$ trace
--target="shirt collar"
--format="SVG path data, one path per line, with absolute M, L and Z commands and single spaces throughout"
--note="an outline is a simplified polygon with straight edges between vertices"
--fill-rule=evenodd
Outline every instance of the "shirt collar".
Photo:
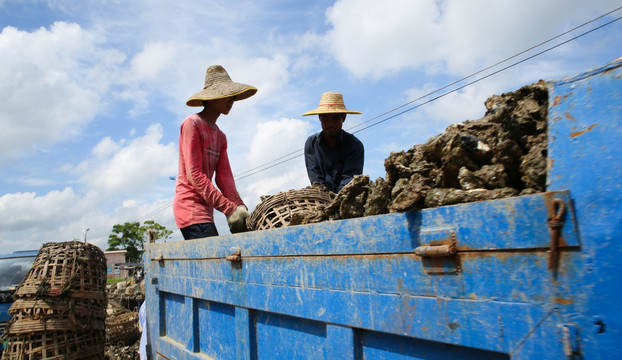
M 343 139 L 344 134 L 344 130 L 342 129 L 337 136 L 337 143 L 341 143 Z M 323 135 L 323 131 L 322 130 L 319 134 L 319 141 L 324 144 L 326 143 L 326 141 Z

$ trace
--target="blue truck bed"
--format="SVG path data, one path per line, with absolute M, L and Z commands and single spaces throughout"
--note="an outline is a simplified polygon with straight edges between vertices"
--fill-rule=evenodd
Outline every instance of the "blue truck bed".
M 549 132 L 547 192 L 503 199 L 439 207 L 417 211 L 319 223 L 173 243 L 147 244 L 145 253 L 146 299 L 149 354 L 156 359 L 619 359 L 622 321 L 617 290 L 622 284 L 622 213 L 621 177 L 622 129 L 621 123 L 622 61 L 566 79 L 549 82 Z

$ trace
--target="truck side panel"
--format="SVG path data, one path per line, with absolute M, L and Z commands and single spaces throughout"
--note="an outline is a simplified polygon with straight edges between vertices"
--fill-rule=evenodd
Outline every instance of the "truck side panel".
M 622 152 L 622 73 L 621 69 L 622 61 L 619 59 L 608 66 L 551 84 L 549 114 L 549 142 L 553 144 L 549 149 L 549 189 L 571 189 L 572 198 L 581 231 L 582 255 L 585 266 L 580 277 L 574 280 L 582 284 L 580 290 L 582 306 L 570 320 L 580 329 L 581 348 L 594 359 L 613 359 L 622 358 L 619 342 L 622 337 L 622 309 L 617 295 L 620 291 L 622 268 L 622 164 L 620 160 Z
M 578 237 L 572 220 L 563 228 L 564 250 L 556 282 L 547 266 L 550 237 L 547 219 L 554 198 L 571 203 L 566 191 L 380 216 L 159 245 L 149 247 L 148 292 L 148 313 L 159 315 L 152 338 L 156 347 L 191 358 L 202 354 L 221 359 L 255 358 L 259 359 L 326 358 L 343 355 L 344 344 L 350 344 L 347 352 L 353 359 L 378 358 L 380 352 L 386 358 L 438 358 L 441 353 L 449 359 L 459 354 L 475 358 L 506 359 L 513 353 L 530 344 L 529 338 L 539 333 L 552 333 L 561 341 L 561 330 L 557 327 L 559 312 L 555 306 L 573 306 L 575 293 L 571 279 L 577 276 Z M 416 249 L 454 244 L 457 250 L 455 256 L 423 257 L 415 254 Z M 230 262 L 225 258 L 240 249 L 242 262 Z M 417 354 L 422 347 L 437 355 Z M 549 351 L 553 356 L 561 354 L 560 346 Z

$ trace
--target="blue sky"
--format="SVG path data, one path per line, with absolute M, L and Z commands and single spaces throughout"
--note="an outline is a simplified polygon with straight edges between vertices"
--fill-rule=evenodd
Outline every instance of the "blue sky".
M 198 109 L 185 106 L 185 101 L 202 87 L 206 68 L 214 63 L 223 65 L 235 81 L 251 84 L 260 89 L 254 97 L 236 103 L 230 114 L 217 120 L 229 140 L 229 155 L 239 191 L 252 212 L 262 196 L 309 185 L 301 155 L 269 169 L 264 165 L 289 154 L 300 154 L 306 137 L 320 130 L 318 117 L 301 117 L 302 113 L 315 108 L 323 91 L 343 92 L 347 107 L 364 114 L 348 116 L 344 128 L 353 130 L 366 147 L 364 172 L 373 179 L 385 176 L 383 161 L 392 152 L 406 150 L 445 130 L 449 124 L 482 118 L 487 97 L 516 89 L 539 80 L 554 80 L 606 64 L 622 55 L 622 21 L 618 21 L 525 61 L 520 61 L 622 16 L 622 9 L 442 91 L 448 91 L 516 62 L 521 63 L 391 119 L 391 115 L 429 100 L 429 96 L 387 115 L 383 114 L 622 6 L 622 1 L 547 0 L 493 1 L 476 0 L 200 1 L 74 1 L 0 0 L 0 202 L 0 252 L 39 248 L 43 242 L 82 239 L 88 227 L 87 240 L 104 248 L 113 225 L 130 221 L 154 220 L 174 230 L 173 241 L 182 239 L 174 223 L 171 207 L 177 164 L 177 139 L 182 119 Z M 222 235 L 229 232 L 223 215 L 217 214 L 217 226 Z

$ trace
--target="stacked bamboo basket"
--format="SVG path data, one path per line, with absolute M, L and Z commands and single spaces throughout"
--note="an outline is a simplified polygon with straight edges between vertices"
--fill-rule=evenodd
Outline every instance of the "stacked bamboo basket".
M 47 243 L 42 246 L 30 271 L 15 293 L 15 300 L 9 311 L 12 318 L 3 336 L 7 340 L 1 360 L 52 359 L 66 360 L 79 359 L 104 359 L 106 305 L 106 261 L 103 252 L 92 244 L 73 242 Z
M 320 206 L 324 206 L 330 203 L 331 197 L 329 193 L 312 187 L 308 187 L 300 190 L 291 190 L 274 195 L 262 197 L 262 201 L 251 214 L 247 222 L 248 230 L 263 230 L 282 227 L 287 227 L 290 223 L 291 218 L 293 213 L 306 210 L 310 210 Z

